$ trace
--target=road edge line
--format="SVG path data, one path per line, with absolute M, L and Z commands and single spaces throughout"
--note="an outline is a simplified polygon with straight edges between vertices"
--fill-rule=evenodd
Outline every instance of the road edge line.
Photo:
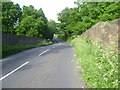
M 30 62 L 28 61 L 26 62 L 15 69 L 1 78 L 0 77 L 0 81 L 1 81 L 7 77 L 15 72 Z

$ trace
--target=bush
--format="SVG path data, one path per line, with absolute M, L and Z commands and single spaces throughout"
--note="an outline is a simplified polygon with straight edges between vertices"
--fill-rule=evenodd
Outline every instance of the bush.
M 64 34 L 55 35 L 57 36 L 55 37 L 65 41 L 67 40 L 66 36 Z
M 103 50 L 99 42 L 95 42 L 91 43 L 90 39 L 84 37 L 81 37 L 74 39 L 69 42 L 75 47 L 76 57 L 76 62 L 78 63 L 78 67 L 79 69 L 82 68 L 82 71 L 84 75 L 84 78 L 86 82 L 88 88 L 118 88 L 118 53 L 113 51 L 113 49 L 112 48 L 108 48 L 105 50 Z

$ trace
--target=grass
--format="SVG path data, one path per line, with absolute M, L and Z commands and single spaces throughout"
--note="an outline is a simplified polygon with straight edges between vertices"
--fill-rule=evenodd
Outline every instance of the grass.
M 89 88 L 118 88 L 118 53 L 117 49 L 111 48 L 105 48 L 107 49 L 103 50 L 99 42 L 94 42 L 92 43 L 90 39 L 83 37 L 79 37 L 72 40 L 69 40 L 70 43 L 74 46 L 76 54 L 76 58 L 75 62 L 77 63 L 79 71 L 80 70 L 81 70 L 84 76 L 84 79 L 86 83 L 86 87 Z M 116 45 L 115 46 L 116 48 Z
M 5 57 L 19 52 L 29 49 L 38 47 L 52 44 L 54 42 L 44 40 L 43 41 L 39 43 L 36 45 L 24 45 L 20 44 L 12 45 L 3 44 L 2 47 L 2 57 Z

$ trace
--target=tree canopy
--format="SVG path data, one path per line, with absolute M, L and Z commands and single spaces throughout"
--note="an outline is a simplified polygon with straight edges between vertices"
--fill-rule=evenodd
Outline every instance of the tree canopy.
M 78 0 L 78 1 L 74 3 L 78 6 L 77 7 L 71 8 L 65 7 L 67 8 L 63 9 L 59 14 L 58 12 L 58 19 L 60 22 L 61 23 L 56 23 L 56 22 L 52 20 L 48 21 L 48 20 L 45 16 L 44 12 L 43 11 L 41 7 L 39 10 L 38 10 L 34 8 L 35 7 L 31 5 L 29 6 L 23 6 L 23 8 L 20 8 L 19 4 L 15 4 L 12 2 L 2 2 L 2 31 L 4 32 L 11 33 L 19 35 L 34 37 L 38 37 L 46 39 L 52 39 L 54 33 L 60 33 L 64 34 L 66 38 L 69 37 L 71 37 L 73 35 L 79 35 L 81 34 L 90 28 L 97 23 L 101 21 L 111 21 L 115 19 L 120 18 L 120 10 L 119 6 L 120 2 L 82 2 L 82 3 Z
M 115 19 L 120 18 L 120 8 L 119 6 L 120 2 L 86 2 L 80 3 L 82 2 L 78 1 L 74 3 L 78 6 L 74 8 L 68 8 L 68 7 L 64 9 L 59 13 L 58 14 L 58 19 L 60 22 L 58 26 L 59 26 L 59 32 L 61 32 L 65 33 L 66 38 L 71 36 L 74 35 L 81 34 L 90 28 L 97 23 L 101 21 L 111 21 Z
M 11 33 L 15 33 L 15 27 L 14 29 L 15 24 L 19 21 L 21 17 L 21 12 L 22 14 L 20 6 L 17 4 L 13 4 L 13 2 L 2 2 L 2 31 L 5 32 Z
M 5 32 L 19 35 L 33 37 L 37 37 L 45 39 L 52 39 L 55 29 L 56 29 L 54 24 L 57 22 L 53 21 L 48 21 L 41 7 L 39 10 L 37 10 L 33 7 L 35 6 L 29 5 L 31 6 L 23 6 L 23 8 L 20 8 L 19 4 L 15 4 L 12 2 L 2 2 L 2 32 Z

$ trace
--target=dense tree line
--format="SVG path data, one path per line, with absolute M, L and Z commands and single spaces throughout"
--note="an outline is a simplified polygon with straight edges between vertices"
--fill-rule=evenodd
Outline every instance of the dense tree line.
M 58 25 L 58 30 L 61 34 L 61 32 L 64 33 L 66 38 L 71 36 L 74 35 L 81 34 L 85 31 L 90 28 L 97 23 L 101 21 L 110 21 L 114 20 L 118 18 L 120 18 L 120 6 L 119 8 L 120 2 L 82 2 L 78 1 L 74 3 L 78 6 L 74 8 L 67 8 L 67 7 L 58 14 L 58 19 L 60 22 Z
M 38 37 L 46 39 L 52 39 L 54 33 L 56 28 L 55 27 L 55 23 L 56 25 L 55 21 L 51 20 L 52 21 L 48 21 L 42 9 L 36 10 L 32 5 L 28 6 L 23 6 L 23 8 L 20 8 L 19 4 L 15 4 L 12 2 L 2 2 L 2 32 L 5 32 L 19 35 L 33 37 Z
M 38 37 L 47 39 L 53 37 L 54 33 L 60 33 L 64 34 L 66 38 L 70 37 L 74 35 L 82 34 L 85 31 L 90 28 L 97 23 L 101 21 L 111 21 L 120 17 L 120 10 L 119 6 L 120 2 L 84 2 L 80 3 L 79 0 L 78 1 L 74 3 L 78 6 L 74 8 L 67 8 L 67 7 L 58 14 L 58 21 L 59 19 L 60 23 L 56 24 L 56 22 L 52 20 L 48 21 L 42 9 L 36 10 L 32 5 L 28 6 L 23 6 L 23 8 L 20 8 L 19 4 L 15 4 L 12 2 L 2 2 L 2 31 L 4 32 L 27 36 L 34 37 Z

